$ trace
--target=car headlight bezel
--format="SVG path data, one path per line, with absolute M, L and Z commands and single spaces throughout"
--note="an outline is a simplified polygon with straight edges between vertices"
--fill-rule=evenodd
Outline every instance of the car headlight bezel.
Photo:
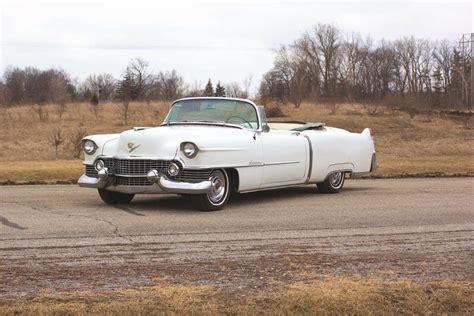
M 178 175 L 180 171 L 180 169 L 179 165 L 173 162 L 168 166 L 167 171 L 168 175 L 172 177 L 174 177 Z
M 198 149 L 197 145 L 192 142 L 183 142 L 181 145 L 181 151 L 183 152 L 184 156 L 190 159 L 194 158 L 198 153 L 199 151 L 199 147 Z
M 100 159 L 97 159 L 94 163 L 94 167 L 97 172 L 105 168 L 105 164 L 104 160 Z
M 96 151 L 98 147 L 96 143 L 93 141 L 89 139 L 85 139 L 83 143 L 83 148 L 84 152 L 88 155 L 93 155 Z

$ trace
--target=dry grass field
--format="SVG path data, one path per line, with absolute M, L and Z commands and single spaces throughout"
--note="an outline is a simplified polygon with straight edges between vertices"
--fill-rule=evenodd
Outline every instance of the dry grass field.
M 100 104 L 95 112 L 90 104 L 46 105 L 41 112 L 37 106 L 21 106 L 0 109 L 0 182 L 42 182 L 69 181 L 77 179 L 82 171 L 81 161 L 74 156 L 81 135 L 120 132 L 134 126 L 153 126 L 161 123 L 169 108 L 169 103 L 157 102 L 137 102 L 130 104 L 128 123 L 126 126 L 120 104 Z M 366 127 L 370 127 L 374 133 L 380 168 L 374 175 L 379 177 L 429 175 L 465 175 L 474 173 L 474 140 L 472 126 L 472 118 L 465 122 L 461 118 L 437 114 L 421 114 L 411 117 L 406 112 L 382 110 L 376 115 L 369 115 L 366 107 L 360 104 L 339 104 L 334 114 L 327 106 L 304 103 L 298 110 L 289 105 L 279 105 L 285 117 L 269 118 L 273 121 L 322 121 L 331 126 L 343 128 L 357 133 Z M 54 135 L 63 141 L 58 145 L 57 154 L 54 145 Z M 268 105 L 269 110 L 276 105 Z
M 446 314 L 469 314 L 473 311 L 474 291 L 471 284 L 463 282 L 446 281 L 421 283 L 406 280 L 394 281 L 386 281 L 374 278 L 348 277 L 328 277 L 321 280 L 308 283 L 299 283 L 283 286 L 276 284 L 274 288 L 259 292 L 250 292 L 245 295 L 232 294 L 209 286 L 191 285 L 175 285 L 157 279 L 154 285 L 145 288 L 114 290 L 101 292 L 87 291 L 58 293 L 44 292 L 33 300 L 0 305 L 0 314 L 13 315 L 21 314 L 32 315 L 82 315 L 89 314 L 112 315 L 224 315 L 339 315 L 343 314 L 358 315 L 377 314 L 381 315 Z

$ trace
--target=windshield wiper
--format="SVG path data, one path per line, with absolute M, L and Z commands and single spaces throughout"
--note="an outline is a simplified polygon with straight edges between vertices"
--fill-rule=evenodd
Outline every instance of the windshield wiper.
M 241 128 L 243 127 L 234 124 L 230 124 L 223 122 L 218 122 L 205 120 L 201 120 L 199 121 L 195 121 L 201 123 L 205 123 L 219 126 L 230 127 L 237 128 Z
M 207 120 L 191 121 L 187 120 L 183 120 L 181 121 L 169 121 L 165 124 L 162 124 L 168 126 L 172 124 L 196 124 L 211 125 L 228 127 L 237 128 L 244 128 L 242 127 L 237 125 L 224 123 L 225 122 L 219 122 Z

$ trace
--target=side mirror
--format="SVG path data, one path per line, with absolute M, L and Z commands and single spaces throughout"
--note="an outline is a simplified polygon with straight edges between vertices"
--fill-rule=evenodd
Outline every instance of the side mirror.
M 265 125 L 262 126 L 262 131 L 265 132 L 265 133 L 270 131 L 270 127 L 269 126 L 265 124 Z

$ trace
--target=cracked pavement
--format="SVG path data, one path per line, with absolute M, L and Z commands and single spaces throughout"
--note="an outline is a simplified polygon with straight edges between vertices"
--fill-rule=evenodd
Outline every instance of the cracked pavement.
M 156 276 L 178 283 L 193 282 L 236 289 L 259 288 L 268 278 L 289 282 L 309 279 L 308 270 L 313 277 L 330 274 L 368 274 L 381 273 L 390 278 L 409 278 L 418 280 L 453 279 L 474 281 L 472 269 L 474 262 L 474 178 L 355 180 L 347 181 L 344 191 L 335 195 L 319 195 L 313 186 L 237 195 L 224 211 L 216 212 L 201 212 L 193 210 L 188 199 L 178 196 L 137 196 L 130 205 L 106 206 L 94 190 L 79 188 L 73 185 L 0 186 L 0 278 L 3 284 L 0 288 L 0 298 L 29 297 L 44 289 L 52 290 L 129 287 L 145 285 Z

